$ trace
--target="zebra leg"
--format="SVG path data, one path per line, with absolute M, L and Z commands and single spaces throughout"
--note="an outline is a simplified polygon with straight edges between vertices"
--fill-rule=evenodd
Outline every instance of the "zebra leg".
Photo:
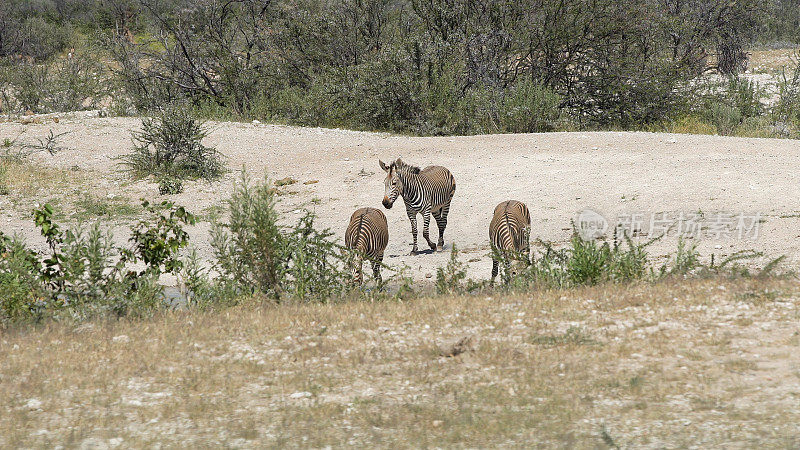
M 493 285 L 496 277 L 498 273 L 499 264 L 498 260 L 494 259 L 493 258 L 491 277 L 491 281 L 489 282 Z
M 423 237 L 427 242 L 431 250 L 436 250 L 436 245 L 430 240 L 429 235 L 430 220 L 431 214 L 430 210 L 428 210 L 423 212 Z
M 411 230 L 413 241 L 413 245 L 412 250 L 410 254 L 415 256 L 418 252 L 417 241 L 417 225 L 416 212 L 409 209 L 408 208 L 407 212 L 411 225 Z
M 380 272 L 383 255 L 380 255 L 372 262 L 373 274 L 379 285 L 382 281 L 381 274 Z
M 440 218 L 442 219 L 437 219 L 437 224 L 439 231 L 439 249 L 443 248 L 444 244 L 444 240 L 443 238 L 445 229 L 447 225 L 448 213 L 449 213 L 450 203 L 444 205 L 440 211 Z
M 436 249 L 438 251 L 442 251 L 444 244 L 443 236 L 447 223 L 447 217 L 446 213 L 443 208 L 439 210 L 432 213 L 436 222 L 439 233 L 439 237 L 438 242 Z

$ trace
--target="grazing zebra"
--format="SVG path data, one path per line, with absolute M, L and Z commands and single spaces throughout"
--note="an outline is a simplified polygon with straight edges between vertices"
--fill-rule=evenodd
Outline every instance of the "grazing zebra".
M 362 263 L 364 258 L 371 261 L 375 279 L 381 282 L 380 267 L 388 241 L 388 228 L 386 216 L 378 209 L 374 208 L 361 208 L 354 212 L 351 217 L 350 222 L 345 233 L 345 246 L 355 251 L 356 255 L 351 267 L 354 283 L 362 284 Z
M 407 214 L 411 223 L 411 229 L 413 240 L 412 256 L 417 254 L 417 214 L 423 214 L 423 236 L 432 250 L 442 250 L 444 243 L 443 237 L 452 198 L 456 187 L 454 177 L 446 168 L 439 166 L 429 166 L 423 169 L 406 164 L 399 158 L 388 165 L 379 160 L 380 167 L 388 173 L 385 182 L 385 195 L 382 203 L 386 209 L 390 209 L 398 196 L 402 196 L 405 203 Z M 429 227 L 431 213 L 436 221 L 439 232 L 438 246 L 429 239 Z
M 510 267 L 509 259 L 524 255 L 526 261 L 530 250 L 529 243 L 529 237 L 531 222 L 529 210 L 524 203 L 513 200 L 508 200 L 497 205 L 494 211 L 494 215 L 489 226 L 489 238 L 493 253 L 493 261 L 491 279 L 492 284 L 497 275 L 499 262 L 497 253 L 501 253 L 505 258 L 508 270 Z

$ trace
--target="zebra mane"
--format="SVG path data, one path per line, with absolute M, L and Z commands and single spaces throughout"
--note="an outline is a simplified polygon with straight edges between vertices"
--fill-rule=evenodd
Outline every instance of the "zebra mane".
M 398 158 L 392 165 L 399 171 L 406 173 L 415 174 L 419 174 L 421 170 L 419 167 L 407 164 Z

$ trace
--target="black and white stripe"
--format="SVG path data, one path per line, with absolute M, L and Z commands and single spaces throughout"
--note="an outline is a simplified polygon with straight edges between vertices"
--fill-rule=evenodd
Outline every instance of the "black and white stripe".
M 388 166 L 379 160 L 381 168 L 388 173 L 385 182 L 385 195 L 383 201 L 384 208 L 390 209 L 399 195 L 403 198 L 411 225 L 413 241 L 412 255 L 417 253 L 417 214 L 423 214 L 423 236 L 432 250 L 441 250 L 444 244 L 443 237 L 452 198 L 456 187 L 454 177 L 446 168 L 439 166 L 429 166 L 423 169 L 406 164 L 399 158 Z M 431 214 L 436 221 L 439 232 L 438 246 L 429 239 L 429 227 Z
M 362 263 L 364 258 L 371 260 L 374 277 L 379 281 L 381 280 L 380 271 L 381 264 L 388 241 L 388 226 L 386 217 L 381 211 L 375 208 L 361 208 L 354 212 L 345 233 L 345 246 L 356 253 L 351 269 L 355 283 L 362 284 Z
M 529 210 L 524 203 L 514 200 L 508 200 L 497 205 L 492 219 L 489 226 L 489 238 L 493 252 L 492 283 L 497 275 L 499 262 L 496 258 L 496 252 L 504 254 L 507 263 L 513 258 L 523 256 L 527 259 L 530 250 L 529 243 L 529 237 L 531 222 Z

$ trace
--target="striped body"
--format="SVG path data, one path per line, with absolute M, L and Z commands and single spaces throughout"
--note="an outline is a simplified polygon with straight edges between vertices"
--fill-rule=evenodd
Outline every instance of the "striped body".
M 386 217 L 381 211 L 375 208 L 361 208 L 353 213 L 345 233 L 345 246 L 356 253 L 356 257 L 351 268 L 355 282 L 360 285 L 362 281 L 362 273 L 361 269 L 362 263 L 365 258 L 372 262 L 373 274 L 380 282 L 380 267 L 388 241 L 388 226 Z
M 493 252 L 501 252 L 507 261 L 512 258 L 523 256 L 527 259 L 529 252 L 529 237 L 531 222 L 529 210 L 524 203 L 513 200 L 508 200 L 497 205 L 492 219 L 489 226 L 489 239 Z M 499 261 L 493 255 L 492 282 L 497 275 Z
M 454 178 L 447 168 L 439 166 L 429 166 L 423 169 L 403 163 L 399 158 L 388 166 L 380 162 L 381 167 L 388 173 L 385 182 L 385 193 L 383 204 L 389 210 L 399 195 L 403 198 L 408 216 L 411 223 L 413 243 L 412 254 L 417 254 L 417 214 L 421 214 L 423 218 L 423 236 L 432 250 L 441 250 L 444 244 L 443 236 L 447 223 L 450 205 L 456 187 Z M 434 244 L 429 237 L 429 227 L 431 214 L 436 221 L 439 232 L 438 244 Z

